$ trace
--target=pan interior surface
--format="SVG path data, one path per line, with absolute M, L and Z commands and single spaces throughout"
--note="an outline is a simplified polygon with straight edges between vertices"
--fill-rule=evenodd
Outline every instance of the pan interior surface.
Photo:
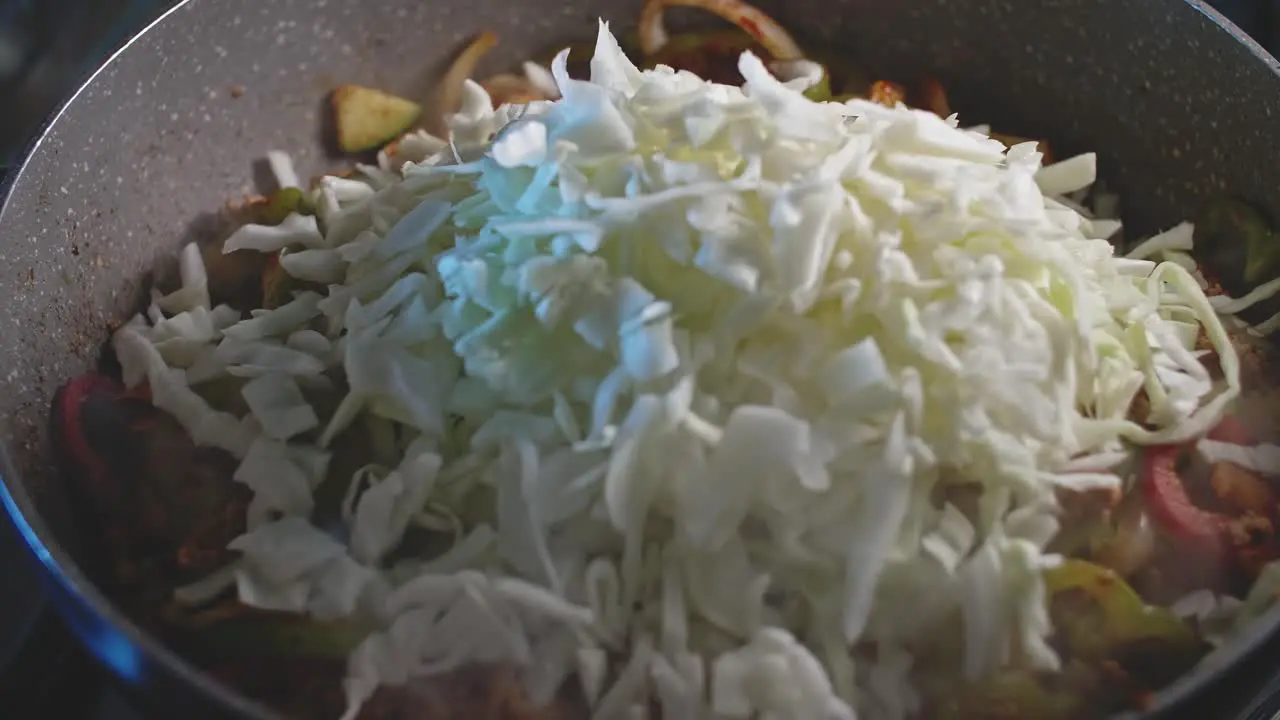
M 207 236 L 212 211 L 251 190 L 253 164 L 269 149 L 289 150 L 304 176 L 341 165 L 321 149 L 323 97 L 335 84 L 353 82 L 424 98 L 451 53 L 480 30 L 495 30 L 501 41 L 483 69 L 499 69 L 570 41 L 592 37 L 599 16 L 621 29 L 632 27 L 639 3 L 585 2 L 387 2 L 195 0 L 182 4 L 136 40 L 94 77 L 57 118 L 25 164 L 0 215 L 0 283 L 10 303 L 0 322 L 0 396 L 8 508 L 30 521 L 21 528 L 73 597 L 70 610 L 98 633 L 123 628 L 125 645 L 183 679 L 196 674 L 113 611 L 79 568 L 84 548 L 70 520 L 69 501 L 48 458 L 45 425 L 51 395 L 59 383 L 94 366 L 109 328 L 136 307 L 157 268 L 184 243 Z M 1097 151 L 1103 176 L 1123 197 L 1126 224 L 1141 233 L 1183 221 L 1204 199 L 1226 191 L 1246 197 L 1280 217 L 1279 144 L 1274 128 L 1280 113 L 1280 80 L 1272 59 L 1237 39 L 1215 14 L 1195 4 L 1150 0 L 917 0 L 888 4 L 865 0 L 797 0 L 757 3 L 805 42 L 845 53 L 870 68 L 904 78 L 936 73 L 948 88 L 961 118 L 1016 127 L 1024 135 L 1050 138 L 1068 151 Z M 1170 705 L 1195 688 L 1190 678 L 1161 693 L 1156 708 Z M 263 711 L 224 697 L 223 711 L 253 714 Z M 1277 624 L 1275 614 L 1263 621 L 1254 645 Z M 201 693 L 217 694 L 214 684 L 202 680 Z

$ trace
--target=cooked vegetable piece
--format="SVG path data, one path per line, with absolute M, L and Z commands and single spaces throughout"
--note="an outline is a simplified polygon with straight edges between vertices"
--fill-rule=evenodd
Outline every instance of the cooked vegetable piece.
M 1280 275 L 1280 238 L 1276 237 L 1270 222 L 1259 208 L 1238 198 L 1222 197 L 1207 203 L 1195 219 L 1194 241 L 1196 256 L 1230 293 L 1243 294 L 1252 287 Z
M 824 66 L 823 68 L 822 75 L 818 83 L 805 90 L 803 94 L 808 98 L 816 102 L 821 102 L 830 101 L 833 97 L 831 86 L 830 74 Z
M 331 97 L 331 103 L 335 116 L 338 146 L 341 151 L 349 153 L 358 153 L 375 150 L 396 138 L 415 124 L 421 115 L 422 109 L 419 104 L 384 91 L 348 83 L 334 90 Z
M 495 106 L 506 104 L 522 104 L 546 98 L 525 78 L 507 73 L 502 73 L 489 78 L 481 84 L 489 94 Z
M 1147 605 L 1133 589 L 1111 569 L 1078 559 L 1068 559 L 1044 572 L 1046 591 L 1050 599 L 1056 631 L 1063 645 L 1072 657 L 1092 662 L 1113 659 L 1122 648 L 1158 642 L 1165 652 L 1181 660 L 1188 669 L 1208 648 L 1192 628 L 1166 608 Z
M 266 254 L 254 252 L 262 261 L 261 269 L 245 278 L 258 278 L 259 306 L 265 309 L 273 309 L 288 302 L 296 291 L 306 288 L 308 284 L 289 275 L 280 264 L 280 252 Z M 269 225 L 278 225 L 293 213 L 308 215 L 314 214 L 315 210 L 308 197 L 299 188 L 284 188 L 271 196 L 254 211 L 254 222 Z M 249 273 L 253 271 L 245 267 L 244 272 Z
M 740 0 L 647 0 L 642 9 L 639 28 L 641 51 L 650 56 L 662 49 L 668 41 L 663 19 L 665 8 L 673 6 L 698 7 L 718 15 L 736 25 L 764 48 L 774 60 L 794 60 L 803 58 L 804 54 L 791 36 L 769 16 L 758 9 Z
M 940 704 L 935 715 L 936 720 L 1072 720 L 1086 715 L 1091 698 L 1090 694 L 1074 687 L 1078 683 L 1058 682 L 1059 689 L 1051 690 L 1040 675 L 1026 670 L 1009 669 L 996 673 L 982 682 L 964 687 Z M 1083 675 L 1085 671 L 1077 666 L 1075 670 L 1077 676 Z
M 820 64 L 826 71 L 829 85 L 833 95 L 833 100 L 839 100 L 838 96 L 843 96 L 847 99 L 854 97 L 866 97 L 871 82 L 862 68 L 847 56 L 839 53 L 826 53 L 820 48 L 806 54 L 807 59 Z
M 265 307 L 263 293 L 265 277 L 277 263 L 277 256 L 250 249 L 243 249 L 228 253 L 223 252 L 223 241 L 202 246 L 202 257 L 206 270 L 211 298 L 215 304 L 224 303 L 242 311 Z M 294 212 L 304 215 L 314 214 L 315 210 L 306 194 L 300 188 L 284 188 L 268 197 L 256 197 L 234 210 L 230 219 L 234 228 L 247 223 L 278 225 Z
M 286 660 L 294 657 L 343 659 L 373 629 L 370 623 L 354 619 L 344 619 L 327 622 L 297 615 L 259 612 L 250 613 L 212 623 L 191 633 L 185 640 L 190 643 L 194 651 L 206 657 L 222 658 L 248 655 L 272 657 Z
M 265 225 L 278 225 L 286 220 L 289 215 L 295 212 L 305 215 L 314 214 L 314 209 L 302 189 L 294 187 L 281 189 L 267 198 L 266 202 L 257 204 L 251 208 L 252 222 Z

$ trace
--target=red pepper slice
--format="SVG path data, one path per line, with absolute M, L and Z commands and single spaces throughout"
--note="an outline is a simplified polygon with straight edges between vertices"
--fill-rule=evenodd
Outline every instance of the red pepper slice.
M 105 375 L 91 373 L 72 379 L 55 393 L 51 415 L 51 439 L 57 451 L 63 472 L 75 480 L 102 522 L 101 531 L 105 536 L 105 547 L 110 548 L 102 560 L 114 562 L 114 558 L 129 558 L 125 528 L 113 515 L 121 505 L 121 488 L 112 476 L 113 469 L 108 460 L 91 441 L 86 430 L 95 407 L 90 403 L 99 403 L 105 398 L 116 398 L 124 390 L 119 382 Z M 127 561 L 116 567 L 120 578 L 130 575 L 130 566 Z
M 1154 446 L 1146 449 L 1143 456 L 1140 481 L 1141 492 L 1154 519 L 1168 532 L 1178 538 L 1192 543 L 1211 552 L 1215 556 L 1225 558 L 1228 549 L 1229 517 L 1201 509 L 1192 502 L 1177 471 L 1177 462 L 1182 446 Z
M 100 491 L 110 486 L 107 477 L 109 470 L 102 458 L 90 446 L 84 434 L 81 411 L 85 402 L 98 393 L 114 395 L 120 392 L 122 388 L 118 382 L 102 374 L 92 373 L 73 379 L 61 388 L 56 398 L 53 415 L 55 420 L 55 442 L 59 442 L 71 457 L 67 458 L 89 475 L 88 480 Z

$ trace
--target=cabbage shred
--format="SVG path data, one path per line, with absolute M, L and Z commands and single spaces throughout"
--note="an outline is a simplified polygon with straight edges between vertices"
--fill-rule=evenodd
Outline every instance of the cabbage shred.
M 638 71 L 602 23 L 589 81 L 567 76 L 567 50 L 551 66 L 562 99 L 494 109 L 481 87 L 469 82 L 447 143 L 425 136 L 401 144 L 421 151 L 397 172 L 364 167 L 364 181 L 329 178 L 314 192 L 320 219 L 293 216 L 278 228 L 246 226 L 227 245 L 285 252 L 282 267 L 304 279 L 335 280 L 324 295 L 300 293 L 289 304 L 239 320 L 209 303 L 202 267 L 183 272 L 188 284 L 115 335 L 127 382 L 149 381 L 156 404 L 175 415 L 199 442 L 222 447 L 243 460 L 235 478 L 256 491 L 239 563 L 224 575 L 249 605 L 328 617 L 367 614 L 381 625 L 351 656 L 346 686 L 350 718 L 378 686 L 429 677 L 478 661 L 518 665 L 533 698 L 545 700 L 575 674 L 597 718 L 640 717 L 654 701 L 668 718 L 904 718 L 919 710 L 925 677 L 977 678 L 1013 659 L 1054 669 L 1041 570 L 1059 560 L 1043 550 L 1058 529 L 1058 492 L 1119 487 L 1113 468 L 1133 444 L 1175 442 L 1202 433 L 1240 390 L 1235 352 L 1194 278 L 1178 264 L 1116 258 L 1105 239 L 1117 226 L 1087 219 L 1057 198 L 1094 182 L 1091 154 L 1043 169 L 1034 142 L 1011 147 L 926 112 L 865 102 L 814 103 L 802 96 L 805 80 L 780 81 L 750 52 L 740 58 L 743 88 L 716 85 L 667 67 Z M 307 522 L 336 439 L 357 424 L 380 439 L 378 456 L 351 478 L 340 533 Z M 215 412 L 199 395 L 202 383 L 224 376 L 246 377 L 247 417 Z M 454 534 L 453 548 L 437 556 L 387 561 L 410 526 Z M 1227 387 L 1215 388 L 1193 349 L 1201 325 L 1221 355 Z M 306 394 L 338 388 L 343 397 L 334 412 L 318 416 Z M 1145 426 L 1128 418 L 1140 391 L 1151 401 Z M 979 488 L 973 507 L 949 501 L 951 487 Z

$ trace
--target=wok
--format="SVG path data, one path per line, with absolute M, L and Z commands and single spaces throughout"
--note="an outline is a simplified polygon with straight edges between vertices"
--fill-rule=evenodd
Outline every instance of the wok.
M 205 678 L 133 624 L 96 588 L 84 559 L 92 539 L 78 535 L 66 494 L 46 450 L 45 418 L 56 384 L 91 367 L 112 322 L 132 311 L 155 264 L 201 234 L 210 211 L 248 190 L 253 162 L 272 147 L 291 151 L 304 175 L 338 165 L 321 144 L 323 94 L 338 82 L 356 82 L 422 97 L 451 51 L 480 29 L 495 29 L 503 40 L 483 70 L 494 70 L 561 42 L 591 38 L 598 15 L 628 27 L 639 3 L 602 0 L 503 2 L 308 0 L 187 0 L 138 36 L 97 72 L 52 121 L 18 175 L 0 215 L 0 290 L 8 306 L 0 318 L 0 416 L 3 420 L 2 501 L 37 559 L 60 612 L 95 655 L 164 717 L 268 717 L 268 712 Z M 1096 150 L 1104 177 L 1123 196 L 1126 225 L 1143 233 L 1183 220 L 1204 198 L 1227 191 L 1241 195 L 1280 215 L 1280 75 L 1276 61 L 1215 12 L 1196 1 L 1152 0 L 793 0 L 759 3 L 807 43 L 840 51 L 873 70 L 907 78 L 928 72 L 941 77 L 962 117 L 1052 139 L 1063 151 Z M 1157 695 L 1150 716 L 1176 713 L 1274 635 L 1280 616 L 1272 612 L 1221 658 Z

